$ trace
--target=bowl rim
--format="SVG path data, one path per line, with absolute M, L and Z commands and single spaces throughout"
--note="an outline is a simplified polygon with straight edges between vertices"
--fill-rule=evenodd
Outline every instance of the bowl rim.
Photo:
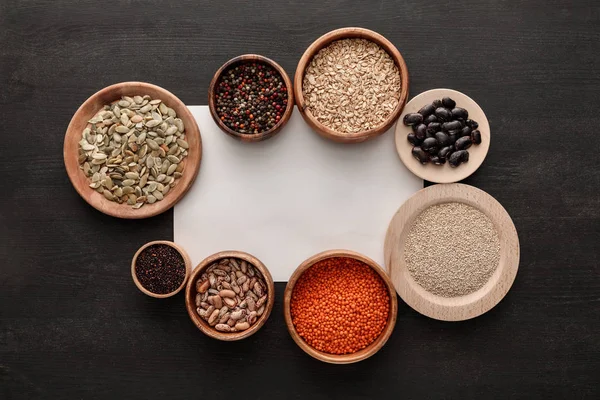
M 137 288 L 143 293 L 151 297 L 158 298 L 166 298 L 171 297 L 180 292 L 186 285 L 191 273 L 191 261 L 186 251 L 179 245 L 171 241 L 161 240 L 157 240 L 146 243 L 139 248 L 134 255 L 131 262 L 131 272 L 133 280 Z M 184 260 L 185 268 L 185 274 L 183 282 L 177 289 L 172 292 L 164 294 L 159 294 L 151 292 L 143 286 L 137 277 L 135 269 L 136 262 L 138 257 L 142 251 L 151 246 L 159 244 L 167 245 L 177 250 Z
M 195 118 L 187 106 L 176 96 L 171 92 L 157 85 L 145 82 L 135 81 L 127 81 L 113 84 L 103 88 L 93 94 L 84 101 L 73 115 L 66 130 L 63 145 L 63 161 L 67 174 L 72 185 L 80 196 L 90 205 L 100 212 L 114 217 L 128 219 L 142 219 L 158 215 L 172 208 L 190 189 L 198 174 L 203 150 L 201 133 Z M 89 183 L 89 179 L 81 172 L 77 159 L 78 143 L 83 129 L 78 127 L 87 115 L 90 108 L 95 110 L 89 117 L 96 115 L 101 109 L 93 107 L 97 103 L 103 103 L 102 99 L 109 97 L 117 101 L 117 97 L 113 96 L 115 91 L 125 96 L 148 89 L 160 93 L 160 100 L 169 102 L 169 107 L 179 109 L 178 115 L 184 122 L 186 126 L 186 137 L 189 144 L 191 136 L 197 137 L 197 145 L 193 148 L 197 152 L 197 156 L 190 153 L 183 161 L 186 171 L 164 200 L 147 205 L 134 211 L 130 206 L 109 201 L 89 187 L 81 183 L 81 176 Z
M 327 250 L 316 254 L 303 261 L 296 269 L 288 281 L 284 294 L 284 317 L 287 328 L 292 338 L 301 349 L 314 358 L 324 362 L 335 364 L 346 364 L 353 363 L 367 359 L 379 351 L 385 344 L 393 332 L 397 320 L 398 304 L 395 289 L 385 270 L 369 257 L 354 251 L 342 249 L 335 249 L 333 250 Z M 365 348 L 351 354 L 337 355 L 324 352 L 315 349 L 311 346 L 298 334 L 292 321 L 291 312 L 291 298 L 295 285 L 304 272 L 318 262 L 330 258 L 351 258 L 362 262 L 378 273 L 381 278 L 387 287 L 390 298 L 390 308 L 386 324 L 382 332 L 377 339 Z
M 210 83 L 208 93 L 208 103 L 211 116 L 221 130 L 230 136 L 242 141 L 249 142 L 255 142 L 265 140 L 272 137 L 279 132 L 289 120 L 294 108 L 294 93 L 292 81 L 282 66 L 270 58 L 257 54 L 250 53 L 237 56 L 226 61 L 215 73 Z M 218 81 L 225 70 L 234 65 L 253 61 L 268 65 L 275 69 L 281 76 L 287 88 L 288 100 L 287 106 L 279 122 L 274 126 L 270 130 L 256 134 L 243 134 L 229 128 L 221 121 L 216 110 L 215 99 L 215 92 Z
M 275 300 L 275 288 L 273 279 L 271 274 L 267 267 L 256 257 L 246 252 L 233 250 L 227 250 L 218 252 L 207 257 L 203 260 L 194 268 L 186 285 L 185 296 L 186 309 L 191 320 L 198 329 L 208 336 L 215 339 L 225 341 L 235 341 L 247 338 L 255 333 L 262 328 L 271 314 Z M 225 258 L 236 258 L 244 260 L 251 264 L 260 271 L 264 278 L 267 285 L 268 295 L 264 314 L 258 318 L 255 324 L 250 327 L 246 330 L 241 332 L 220 332 L 212 327 L 198 315 L 196 311 L 195 299 L 196 293 L 195 282 L 202 272 L 216 261 Z
M 405 106 L 409 95 L 409 73 L 405 60 L 394 44 L 382 35 L 369 29 L 358 27 L 344 27 L 328 32 L 319 37 L 305 50 L 296 68 L 294 79 L 294 97 L 300 113 L 308 124 L 321 135 L 329 139 L 341 142 L 359 142 L 376 137 L 386 132 L 396 122 Z M 351 133 L 345 133 L 334 130 L 320 123 L 307 108 L 303 94 L 303 80 L 307 66 L 317 53 L 323 48 L 335 41 L 350 38 L 363 38 L 377 44 L 385 50 L 395 62 L 401 77 L 401 87 L 400 100 L 396 108 L 381 125 L 372 129 Z

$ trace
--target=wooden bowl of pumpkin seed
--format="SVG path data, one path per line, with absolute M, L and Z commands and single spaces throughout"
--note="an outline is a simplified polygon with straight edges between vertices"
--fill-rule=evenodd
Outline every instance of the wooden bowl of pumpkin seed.
M 123 82 L 106 87 L 90 97 L 81 105 L 72 118 L 66 132 L 63 151 L 66 170 L 74 187 L 81 197 L 92 206 L 103 213 L 120 218 L 137 219 L 155 216 L 173 207 L 187 192 L 198 174 L 202 151 L 202 144 L 199 128 L 192 114 L 182 101 L 170 92 L 158 86 L 142 82 Z

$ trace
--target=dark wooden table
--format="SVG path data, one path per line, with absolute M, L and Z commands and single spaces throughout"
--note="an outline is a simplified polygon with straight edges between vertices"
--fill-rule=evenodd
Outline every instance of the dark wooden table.
M 0 0 L 0 102 L 2 109 L 0 155 L 0 399 L 70 398 L 378 398 L 600 398 L 600 201 L 599 132 L 600 58 L 600 4 L 596 1 L 543 0 L 519 1 L 275 1 L 16 1 Z M 221 343 L 203 336 L 189 321 L 182 296 L 160 302 L 140 294 L 131 281 L 129 262 L 134 251 L 146 241 L 173 237 L 172 211 L 145 221 L 123 221 L 103 215 L 86 204 L 70 185 L 62 161 L 63 134 L 74 111 L 92 93 L 112 83 L 130 80 L 150 81 L 172 91 L 188 104 L 207 104 L 207 86 L 215 70 L 228 58 L 251 51 L 274 58 L 292 75 L 305 48 L 321 34 L 342 26 L 361 26 L 379 31 L 401 50 L 410 70 L 411 95 L 436 87 L 454 88 L 473 96 L 487 113 L 494 137 L 486 163 L 465 182 L 483 189 L 498 199 L 512 216 L 520 236 L 522 255 L 516 283 L 503 301 L 484 316 L 463 323 L 445 323 L 423 317 L 401 302 L 396 330 L 381 353 L 356 365 L 332 366 L 311 359 L 298 348 L 287 333 L 282 316 L 283 283 L 277 285 L 278 294 L 273 316 L 258 334 L 240 343 Z

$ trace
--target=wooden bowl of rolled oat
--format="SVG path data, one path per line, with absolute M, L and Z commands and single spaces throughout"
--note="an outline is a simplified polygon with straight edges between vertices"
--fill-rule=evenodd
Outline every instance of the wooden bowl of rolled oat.
M 238 251 L 224 251 L 212 255 L 203 260 L 194 270 L 187 284 L 185 294 L 187 311 L 194 324 L 205 334 L 216 339 L 226 341 L 234 341 L 246 338 L 254 334 L 263 326 L 270 315 L 273 308 L 275 297 L 275 291 L 273 279 L 269 271 L 263 263 L 255 257 L 247 253 Z
M 383 36 L 370 30 L 354 27 L 334 30 L 322 36 L 310 45 L 301 58 L 297 67 L 294 79 L 294 92 L 296 104 L 305 121 L 322 136 L 338 142 L 352 143 L 361 142 L 375 137 L 387 131 L 398 119 L 407 101 L 409 88 L 409 77 L 406 63 L 397 48 Z

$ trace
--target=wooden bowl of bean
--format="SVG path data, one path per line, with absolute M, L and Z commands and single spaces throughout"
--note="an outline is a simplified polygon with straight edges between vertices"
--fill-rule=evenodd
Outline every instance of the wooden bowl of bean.
M 323 35 L 309 46 L 299 61 L 294 78 L 294 96 L 300 112 L 307 123 L 318 133 L 324 137 L 339 142 L 352 143 L 361 142 L 385 133 L 397 120 L 408 98 L 409 86 L 409 76 L 406 64 L 398 49 L 382 35 L 367 29 L 350 27 L 335 30 Z
M 158 86 L 143 82 L 122 82 L 104 88 L 87 99 L 75 113 L 70 122 L 65 135 L 63 153 L 67 173 L 75 189 L 86 202 L 101 212 L 118 218 L 139 219 L 155 216 L 173 207 L 187 192 L 198 174 L 202 153 L 202 144 L 199 128 L 192 114 L 182 101 L 170 92 Z
M 263 326 L 270 315 L 275 301 L 275 291 L 273 279 L 269 271 L 263 263 L 255 257 L 247 253 L 239 251 L 224 251 L 212 255 L 203 260 L 194 270 L 188 282 L 186 289 L 186 308 L 191 319 L 202 332 L 212 338 L 225 341 L 232 341 L 244 339 L 254 334 Z
M 284 295 L 284 315 L 288 331 L 297 345 L 309 355 L 321 361 L 336 364 L 346 364 L 361 361 L 373 355 L 382 348 L 392 333 L 396 322 L 398 305 L 395 290 L 391 281 L 383 269 L 370 258 L 350 250 L 331 250 L 319 253 L 306 260 L 295 270 L 287 284 Z
M 170 241 L 159 240 L 147 243 L 139 248 L 132 259 L 131 268 L 131 272 L 134 283 L 141 292 L 151 297 L 158 298 L 165 298 L 173 296 L 181 291 L 185 286 L 191 273 L 191 261 L 186 251 L 180 246 Z
M 276 62 L 266 57 L 255 54 L 246 54 L 234 58 L 228 61 L 217 70 L 210 84 L 208 99 L 210 112 L 215 122 L 223 132 L 236 139 L 246 142 L 255 142 L 265 140 L 277 134 L 290 119 L 294 106 L 294 93 L 292 89 L 292 82 L 283 68 Z

